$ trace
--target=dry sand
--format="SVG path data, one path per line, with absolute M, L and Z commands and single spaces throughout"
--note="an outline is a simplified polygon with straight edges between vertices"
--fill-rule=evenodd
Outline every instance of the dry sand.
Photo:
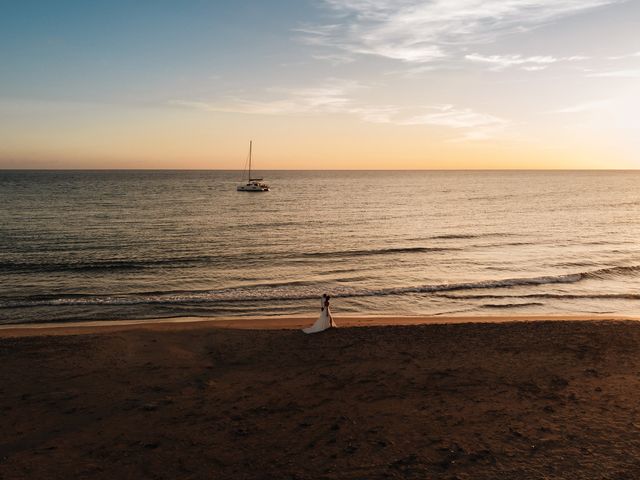
M 491 479 L 640 479 L 640 322 L 612 320 L 504 322 L 497 323 L 444 323 L 421 325 L 426 319 L 337 319 L 340 325 L 384 324 L 398 321 L 406 325 L 336 329 L 310 336 L 289 328 L 308 323 L 302 319 L 278 319 L 239 324 L 226 321 L 51 327 L 31 329 L 2 328 L 0 336 L 0 479 L 114 478 L 205 479 L 227 478 L 352 479 L 402 478 Z

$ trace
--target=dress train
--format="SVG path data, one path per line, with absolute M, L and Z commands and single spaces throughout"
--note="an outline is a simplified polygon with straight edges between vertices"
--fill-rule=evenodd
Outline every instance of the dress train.
M 325 301 L 325 297 L 323 294 L 322 301 L 321 312 L 320 316 L 312 326 L 302 330 L 305 334 L 317 333 L 336 326 L 335 322 L 333 320 L 328 303 Z

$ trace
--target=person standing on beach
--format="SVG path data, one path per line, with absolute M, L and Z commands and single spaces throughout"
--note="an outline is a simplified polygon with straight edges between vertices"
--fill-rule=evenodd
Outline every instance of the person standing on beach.
M 326 311 L 326 315 L 328 316 L 329 322 L 329 327 L 336 327 L 336 325 L 333 319 L 330 308 L 330 299 L 331 297 L 327 294 L 323 294 L 324 300 L 324 311 Z
M 303 329 L 303 332 L 308 334 L 321 332 L 332 327 L 336 327 L 336 325 L 331 314 L 330 307 L 330 296 L 327 294 L 323 294 L 321 298 L 321 312 L 320 316 L 316 322 L 310 327 Z

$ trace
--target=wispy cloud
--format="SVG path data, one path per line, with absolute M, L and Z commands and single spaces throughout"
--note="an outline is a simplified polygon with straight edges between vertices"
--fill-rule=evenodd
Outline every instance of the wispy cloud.
M 227 95 L 214 102 L 183 100 L 174 100 L 170 102 L 171 105 L 198 109 L 204 111 L 269 115 L 303 114 L 308 113 L 341 113 L 348 109 L 352 103 L 350 93 L 364 87 L 359 82 L 342 79 L 330 79 L 322 84 L 313 87 L 295 88 L 269 88 L 260 96 L 269 96 L 274 98 L 269 100 L 255 99 L 233 95 Z
M 448 140 L 457 143 L 472 141 L 485 141 L 494 138 L 503 132 L 510 122 L 502 118 L 492 115 L 475 111 L 469 108 L 458 108 L 453 105 L 439 105 L 425 108 L 425 112 L 399 121 L 400 125 L 421 125 L 450 128 L 455 130 L 456 134 Z
M 632 58 L 636 58 L 640 57 L 640 52 L 635 52 L 633 53 L 626 54 L 615 56 L 611 56 L 607 58 L 610 60 L 620 60 Z
M 471 54 L 464 57 L 473 62 L 490 64 L 496 69 L 504 69 L 515 66 L 523 68 L 527 68 L 534 67 L 538 69 L 545 69 L 552 64 L 558 62 L 558 59 L 552 56 L 537 56 L 525 57 L 519 54 L 505 55 L 492 55 L 488 56 L 477 54 Z
M 404 125 L 424 125 L 443 126 L 453 128 L 469 128 L 502 125 L 506 124 L 506 121 L 498 117 L 489 114 L 479 113 L 467 108 L 462 109 L 449 105 L 443 105 L 427 107 L 425 113 L 407 118 L 398 122 Z
M 612 99 L 602 99 L 598 100 L 594 100 L 573 105 L 555 110 L 549 113 L 559 113 L 563 114 L 580 113 L 598 110 L 605 108 L 611 105 L 613 101 Z
M 591 73 L 587 75 L 588 77 L 613 78 L 640 78 L 640 69 L 624 69 L 622 70 L 617 70 L 598 72 Z
M 548 55 L 544 56 L 531 56 L 527 57 L 519 54 L 501 55 L 483 55 L 475 53 L 464 56 L 467 60 L 478 63 L 482 63 L 490 65 L 493 70 L 503 70 L 512 67 L 517 67 L 529 71 L 537 71 L 546 69 L 553 64 L 564 62 L 571 62 L 587 60 L 589 57 L 582 56 L 556 57 Z
M 328 54 L 315 54 L 311 57 L 318 60 L 326 61 L 330 63 L 335 66 L 340 65 L 351 63 L 355 60 L 353 56 L 345 53 L 332 53 Z
M 258 100 L 237 96 L 225 96 L 215 102 L 183 100 L 174 100 L 170 102 L 171 106 L 214 112 L 249 114 L 258 115 L 298 115 L 321 114 L 341 114 L 354 116 L 365 122 L 406 126 L 429 126 L 457 130 L 456 139 L 476 140 L 489 138 L 509 124 L 507 120 L 489 114 L 477 112 L 469 108 L 461 108 L 450 104 L 426 106 L 377 105 L 356 100 L 353 96 L 356 92 L 368 88 L 364 85 L 347 80 L 331 79 L 317 86 L 304 88 L 271 88 L 262 93 L 278 96 L 270 100 Z
M 621 0 L 388 0 L 323 0 L 336 16 L 330 25 L 306 26 L 297 30 L 307 43 L 336 49 L 353 54 L 367 54 L 414 63 L 426 63 L 445 58 L 460 48 L 481 43 L 490 43 L 505 35 L 527 31 L 556 20 L 595 8 L 623 1 Z

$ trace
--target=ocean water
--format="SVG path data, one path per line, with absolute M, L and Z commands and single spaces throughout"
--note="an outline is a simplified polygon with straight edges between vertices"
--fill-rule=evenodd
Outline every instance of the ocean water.
M 558 314 L 603 313 L 638 315 L 640 306 L 640 172 L 630 171 L 276 171 L 262 172 L 273 188 L 269 193 L 236 192 L 237 171 L 0 171 L 0 323 L 194 316 L 226 316 L 317 315 L 319 296 L 325 291 L 333 296 L 332 307 L 337 316 L 351 314 L 381 315 Z

